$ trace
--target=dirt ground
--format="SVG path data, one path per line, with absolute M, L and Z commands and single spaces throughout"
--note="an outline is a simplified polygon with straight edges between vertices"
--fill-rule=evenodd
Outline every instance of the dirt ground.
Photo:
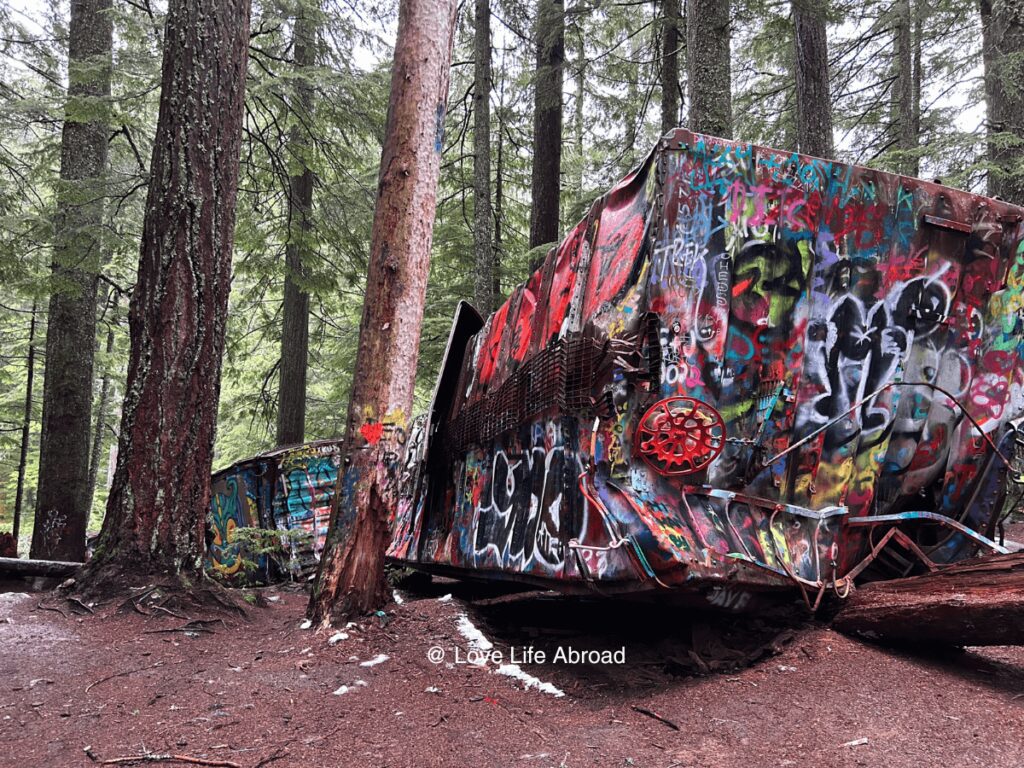
M 480 605 L 480 596 L 459 583 L 436 583 L 396 593 L 404 601 L 336 636 L 301 628 L 306 594 L 292 587 L 265 588 L 266 604 L 198 626 L 164 612 L 115 612 L 115 604 L 95 606 L 95 615 L 50 593 L 0 593 L 0 765 L 21 768 L 92 766 L 102 761 L 149 754 L 178 754 L 214 765 L 254 767 L 417 766 L 636 766 L 670 768 L 689 766 L 1024 766 L 1024 648 L 969 649 L 958 653 L 896 652 L 860 643 L 798 616 L 781 626 L 740 618 L 702 618 L 684 608 L 537 597 Z M 558 647 L 595 650 L 625 649 L 625 659 L 593 664 L 550 663 Z M 742 654 L 764 647 L 767 654 L 738 670 L 693 674 L 730 647 Z M 530 648 L 550 654 L 545 663 L 523 664 L 519 676 L 500 669 L 492 651 L 527 653 Z M 484 666 L 467 663 L 484 655 L 489 640 L 495 644 Z M 431 648 L 443 649 L 445 661 L 433 664 Z

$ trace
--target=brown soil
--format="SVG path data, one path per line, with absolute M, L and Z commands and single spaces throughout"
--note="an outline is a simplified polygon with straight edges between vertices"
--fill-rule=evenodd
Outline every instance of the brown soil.
M 182 631 L 188 620 L 165 614 L 115 613 L 115 603 L 97 606 L 95 616 L 51 594 L 0 594 L 0 765 L 24 768 L 91 766 L 102 760 L 151 753 L 171 753 L 252 768 L 368 766 L 648 766 L 660 768 L 691 766 L 1020 766 L 1024 761 L 1024 648 L 994 648 L 941 655 L 909 655 L 863 644 L 812 623 L 773 626 L 747 618 L 707 619 L 677 607 L 531 598 L 474 608 L 461 598 L 481 596 L 460 585 L 437 584 L 415 593 L 403 592 L 406 602 L 346 630 L 349 637 L 329 646 L 329 634 L 299 629 L 307 596 L 287 588 L 268 588 L 266 607 L 251 607 L 245 620 L 232 615 Z M 493 670 L 461 664 L 433 664 L 426 657 L 431 646 L 467 651 L 471 645 L 458 628 L 463 614 L 502 650 L 529 645 L 552 652 L 560 645 L 594 649 L 626 647 L 625 665 L 525 665 L 526 671 L 566 692 L 558 699 Z M 694 676 L 686 670 L 723 659 L 755 655 L 773 643 L 782 650 L 738 670 Z M 372 666 L 360 665 L 381 655 L 389 658 Z

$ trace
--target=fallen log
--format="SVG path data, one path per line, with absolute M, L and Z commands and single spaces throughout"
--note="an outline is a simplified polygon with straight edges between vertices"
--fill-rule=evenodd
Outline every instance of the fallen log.
M 69 575 L 84 565 L 84 563 L 0 557 L 0 574 L 22 576 L 47 576 L 56 577 Z
M 885 642 L 925 644 L 941 646 L 1024 645 L 1024 552 L 1003 555 L 991 555 L 940 568 L 925 575 L 866 584 L 854 591 L 834 618 L 833 626 L 842 632 Z

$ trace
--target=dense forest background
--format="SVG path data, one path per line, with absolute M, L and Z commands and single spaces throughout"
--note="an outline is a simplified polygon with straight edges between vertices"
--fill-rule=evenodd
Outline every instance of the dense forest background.
M 1015 140 L 992 121 L 992 107 L 1002 96 L 985 68 L 992 52 L 982 28 L 991 4 L 962 0 L 779 1 L 724 0 L 572 0 L 478 0 L 459 7 L 417 388 L 418 409 L 429 399 L 455 303 L 468 297 L 485 311 L 527 275 L 531 262 L 585 213 L 589 203 L 644 157 L 666 128 L 687 124 L 713 133 L 931 178 L 983 193 L 993 191 L 993 164 Z M 91 404 L 87 466 L 94 528 L 104 508 L 117 440 L 128 353 L 127 307 L 135 280 L 159 99 L 165 3 L 146 0 L 89 0 L 82 4 L 110 25 L 105 35 L 73 39 L 68 3 L 53 0 L 13 3 L 0 3 L 0 530 L 10 530 L 16 506 L 23 510 L 21 538 L 30 538 L 38 484 L 43 405 L 48 364 L 55 375 L 90 370 Z M 233 270 L 214 462 L 216 468 L 280 443 L 342 435 L 354 365 L 387 104 L 397 3 L 356 0 L 257 0 L 252 9 Z M 102 173 L 76 174 L 61 134 L 70 120 L 104 127 Z M 56 311 L 68 325 L 63 348 L 47 330 Z M 81 276 L 97 275 L 95 303 Z M 1020 35 L 1020 18 L 1003 25 Z M 80 53 L 98 41 L 100 54 Z

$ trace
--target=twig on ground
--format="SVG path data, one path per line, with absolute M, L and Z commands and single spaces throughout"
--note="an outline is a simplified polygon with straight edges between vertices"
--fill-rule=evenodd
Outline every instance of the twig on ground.
M 92 683 L 84 689 L 86 694 L 94 687 L 104 682 L 120 677 L 128 676 L 137 672 L 155 668 L 163 665 L 163 661 L 159 661 L 151 665 L 135 669 L 120 672 L 100 679 Z
M 173 628 L 167 628 L 143 631 L 143 634 L 173 633 L 178 632 L 208 633 L 212 634 L 215 631 L 204 627 L 196 627 L 185 625 L 185 626 Z
M 681 731 L 680 727 L 674 722 L 651 710 L 637 705 L 632 705 L 631 708 L 635 711 L 661 722 L 676 731 Z
M 254 768 L 262 768 L 271 763 L 288 755 L 288 749 L 279 749 L 279 750 L 255 764 Z
M 168 633 L 175 632 L 203 632 L 212 633 L 215 631 L 205 625 L 221 622 L 224 625 L 223 619 L 212 619 L 208 620 L 198 619 L 194 619 L 179 627 L 147 630 L 142 634 Z
M 56 612 L 60 614 L 64 619 L 68 618 L 68 615 L 58 608 L 57 607 L 44 605 L 42 599 L 37 606 L 35 610 L 39 610 L 39 609 Z
M 100 761 L 100 765 L 123 765 L 135 763 L 176 762 L 206 766 L 212 766 L 220 768 L 243 768 L 240 764 L 232 761 L 222 760 L 211 760 L 183 755 L 161 754 L 142 754 L 108 759 Z

